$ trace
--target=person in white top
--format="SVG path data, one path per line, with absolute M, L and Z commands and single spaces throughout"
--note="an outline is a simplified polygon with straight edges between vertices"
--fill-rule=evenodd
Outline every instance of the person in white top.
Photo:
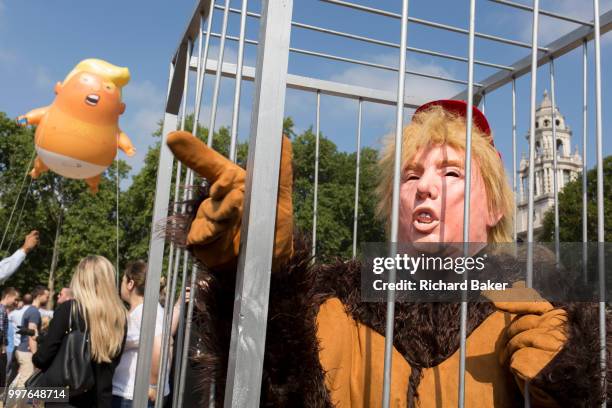
M 27 254 L 37 246 L 39 242 L 39 231 L 33 230 L 25 237 L 24 244 L 10 256 L 1 260 L 0 263 L 0 283 L 2 283 L 12 276 L 16 271 L 25 259 Z
M 127 266 L 121 281 L 121 298 L 129 304 L 128 328 L 124 350 L 113 377 L 113 397 L 112 404 L 113 408 L 123 408 L 130 407 L 133 399 L 135 378 L 142 316 L 147 265 L 144 261 L 134 261 Z M 164 310 L 158 302 L 154 339 L 151 370 L 149 382 L 150 386 L 148 394 L 149 398 L 149 406 L 153 407 L 156 394 L 158 375 L 160 368 L 160 364 Z M 173 309 L 171 329 L 172 337 L 176 332 L 178 325 L 179 309 L 180 305 L 178 300 Z M 164 397 L 170 393 L 168 374 L 164 388 Z M 169 373 L 171 364 L 167 364 Z

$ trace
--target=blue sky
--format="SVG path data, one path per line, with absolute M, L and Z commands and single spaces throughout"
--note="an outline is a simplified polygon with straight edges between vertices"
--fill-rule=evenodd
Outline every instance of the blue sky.
M 172 1 L 150 0 L 91 2 L 28 0 L 0 0 L 0 110 L 14 117 L 31 109 L 50 103 L 53 97 L 53 83 L 61 80 L 79 60 L 90 57 L 102 58 L 131 69 L 132 80 L 123 93 L 127 108 L 120 125 L 135 143 L 139 154 L 128 161 L 135 172 L 141 167 L 143 156 L 153 139 L 149 137 L 163 113 L 169 62 L 195 5 L 194 1 Z M 294 21 L 297 21 L 399 43 L 399 20 L 375 16 L 314 0 L 294 0 Z M 292 54 L 289 67 L 290 73 L 394 91 L 396 74 L 380 70 Z M 295 28 L 292 32 L 291 46 L 390 65 L 397 65 L 398 50 L 332 37 Z M 582 97 L 581 50 L 577 50 L 556 61 L 557 103 L 574 133 L 572 144 L 581 146 L 581 101 Z M 529 42 L 531 38 L 531 14 L 484 0 L 477 0 L 476 31 Z M 357 102 L 322 95 L 321 106 L 321 131 L 337 143 L 342 150 L 353 151 L 356 145 Z M 502 152 L 507 169 L 511 168 L 511 102 L 510 86 L 506 86 L 486 96 L 486 113 L 492 126 L 497 147 Z M 411 0 L 410 16 L 467 28 L 469 1 L 465 0 Z M 467 36 L 412 24 L 408 28 L 408 45 L 463 56 L 467 55 Z M 365 103 L 363 113 L 363 143 L 378 148 L 381 138 L 394 128 L 394 108 Z M 467 79 L 467 64 L 408 53 L 408 69 L 462 79 Z M 314 94 L 290 90 L 287 95 L 285 114 L 294 118 L 298 132 L 314 125 L 316 101 Z M 405 93 L 428 99 L 451 97 L 463 89 L 461 85 L 408 76 Z M 476 39 L 476 59 L 509 65 L 527 55 L 530 50 Z M 524 137 L 528 128 L 529 100 L 529 76 L 517 80 L 517 120 L 520 152 L 528 149 Z M 586 0 L 541 0 L 541 8 L 588 20 L 592 19 L 592 3 Z M 230 124 L 234 80 L 222 79 L 216 127 Z M 540 43 L 545 44 L 578 26 L 541 16 Z M 253 84 L 244 82 L 240 111 L 239 137 L 244 140 L 248 136 Z M 602 79 L 604 123 L 604 154 L 612 154 L 608 130 L 612 124 L 608 114 L 612 84 L 605 74 Z M 207 127 L 214 77 L 206 76 L 201 121 Z M 394 12 L 400 12 L 400 0 L 353 0 L 358 3 Z M 602 73 L 609 72 L 612 61 L 612 33 L 602 40 Z M 594 166 L 594 110 L 590 109 L 588 164 Z M 538 100 L 549 85 L 548 65 L 538 69 Z M 593 79 L 593 45 L 589 43 L 590 108 L 594 106 Z M 248 18 L 247 38 L 257 39 L 259 20 Z M 224 61 L 236 61 L 236 43 L 228 41 Z M 494 69 L 476 66 L 475 74 L 477 82 L 494 73 Z M 246 46 L 246 65 L 254 65 L 256 54 L 254 46 Z M 229 34 L 238 35 L 239 16 L 231 15 Z M 221 11 L 215 11 L 213 26 L 215 32 L 221 32 Z M 259 12 L 260 0 L 250 0 L 248 10 Z M 601 12 L 612 8 L 612 0 L 601 0 Z M 218 41 L 212 39 L 211 58 L 218 52 Z M 193 110 L 193 91 L 189 95 L 189 111 Z M 240 8 L 241 1 L 233 0 L 230 7 Z

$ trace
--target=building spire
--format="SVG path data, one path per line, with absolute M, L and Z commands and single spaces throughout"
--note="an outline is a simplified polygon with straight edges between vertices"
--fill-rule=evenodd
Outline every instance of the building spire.
M 552 104 L 552 103 L 549 97 L 547 89 L 545 89 L 543 94 L 543 98 L 541 104 L 540 103 L 540 108 L 551 108 Z

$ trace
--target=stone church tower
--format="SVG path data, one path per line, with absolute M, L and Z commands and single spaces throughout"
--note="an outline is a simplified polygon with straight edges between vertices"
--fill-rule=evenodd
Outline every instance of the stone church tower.
M 544 214 L 554 206 L 553 159 L 553 154 L 557 153 L 557 177 L 558 188 L 560 192 L 568 182 L 577 178 L 582 169 L 582 159 L 576 146 L 574 153 L 571 153 L 571 137 L 572 133 L 557 105 L 553 119 L 551 99 L 545 89 L 541 105 L 536 109 L 535 138 L 535 150 L 534 237 L 537 241 L 537 234 L 541 230 Z M 528 177 L 529 167 L 528 156 L 523 152 L 519 167 L 519 187 L 517 205 L 517 232 L 520 238 L 526 239 L 528 218 L 527 219 L 528 199 Z M 552 120 L 556 120 L 556 141 L 553 140 Z M 529 131 L 526 136 L 529 141 Z

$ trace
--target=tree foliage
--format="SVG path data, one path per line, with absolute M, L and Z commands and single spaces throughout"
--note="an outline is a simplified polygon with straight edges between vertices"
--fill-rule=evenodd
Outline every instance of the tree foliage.
M 582 176 L 580 173 L 576 180 L 569 182 L 559 194 L 559 238 L 561 242 L 582 242 L 582 212 L 583 208 L 582 197 Z M 593 168 L 587 172 L 587 234 L 589 242 L 596 242 L 598 238 L 597 233 L 597 169 Z M 612 155 L 603 159 L 604 224 L 605 242 L 610 242 L 612 238 L 612 202 Z M 554 209 L 551 208 L 545 215 L 543 222 L 543 226 L 539 239 L 543 241 L 550 242 L 554 240 Z
M 105 256 L 115 263 L 116 256 L 116 189 L 117 185 L 116 168 L 118 164 L 120 180 L 126 179 L 130 167 L 122 160 L 116 161 L 103 175 L 98 192 L 94 197 L 90 194 L 84 181 L 67 179 L 49 171 L 36 180 L 24 175 L 30 170 L 34 150 L 33 141 L 34 131 L 30 128 L 20 128 L 4 114 L 0 112 L 0 180 L 1 190 L 0 224 L 7 232 L 0 256 L 7 256 L 21 246 L 24 236 L 32 229 L 40 231 L 40 245 L 26 260 L 18 272 L 5 283 L 26 290 L 37 284 L 47 284 L 56 232 L 60 220 L 59 256 L 55 275 L 58 285 L 68 285 L 73 268 L 84 255 L 97 254 Z M 119 228 L 119 242 L 124 232 Z

